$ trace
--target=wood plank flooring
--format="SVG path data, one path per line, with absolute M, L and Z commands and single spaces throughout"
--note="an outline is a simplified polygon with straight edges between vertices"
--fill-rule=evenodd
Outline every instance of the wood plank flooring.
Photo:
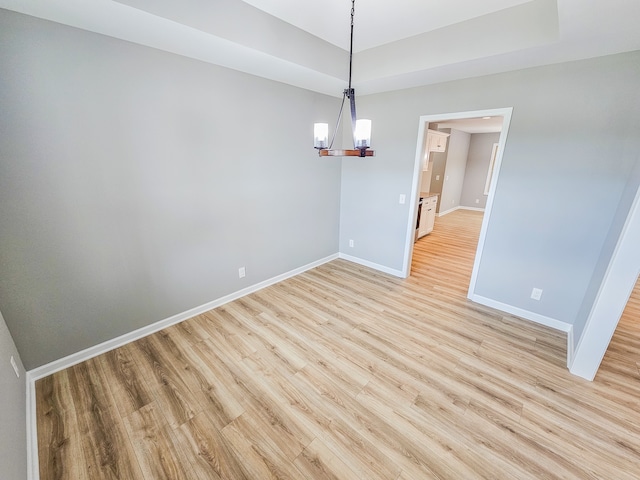
M 412 276 L 404 281 L 339 259 L 36 382 L 40 479 L 391 479 L 395 480 L 501 478 L 640 479 L 640 285 L 636 290 L 594 383 L 571 376 L 565 367 L 565 335 L 467 301 L 466 296 L 481 220 L 478 212 L 459 211 L 437 219 L 434 232 L 416 243 Z

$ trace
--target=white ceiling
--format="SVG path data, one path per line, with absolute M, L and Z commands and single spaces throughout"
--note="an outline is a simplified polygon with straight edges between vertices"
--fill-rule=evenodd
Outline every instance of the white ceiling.
M 503 122 L 504 120 L 502 116 L 494 116 L 490 117 L 474 118 L 447 120 L 436 122 L 438 129 L 447 128 L 455 129 L 472 134 L 483 133 L 497 133 L 502 131 Z
M 640 0 L 393 0 L 357 0 L 355 7 L 354 62 L 353 84 L 359 95 L 398 89 L 640 49 Z M 0 0 L 0 7 L 145 45 L 330 95 L 341 96 L 348 77 L 348 50 L 351 1 L 345 0 Z
M 354 21 L 355 27 L 354 52 L 375 47 L 491 13 L 510 7 L 525 3 L 531 0 L 401 0 L 356 0 Z M 351 0 L 243 0 L 244 2 L 264 11 L 341 48 L 348 50 L 350 35 L 350 14 Z

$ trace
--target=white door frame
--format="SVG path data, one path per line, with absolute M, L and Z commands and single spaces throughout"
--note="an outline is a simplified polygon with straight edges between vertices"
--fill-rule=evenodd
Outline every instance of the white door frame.
M 436 123 L 451 120 L 474 118 L 481 118 L 485 116 L 503 116 L 503 123 L 499 141 L 498 152 L 495 160 L 494 169 L 484 215 L 470 283 L 468 297 L 470 298 L 474 295 L 478 269 L 482 255 L 487 228 L 491 213 L 495 188 L 499 175 L 513 109 L 513 107 L 442 114 L 426 115 L 421 116 L 419 120 L 418 133 L 413 179 L 410 199 L 412 199 L 410 206 L 409 223 L 407 230 L 402 276 L 406 279 L 410 274 L 415 236 L 415 226 L 417 219 L 417 210 L 419 198 L 419 193 L 425 131 L 427 123 Z
M 633 204 L 628 215 L 595 301 L 588 318 L 584 330 L 573 355 L 568 356 L 572 358 L 569 367 L 571 373 L 589 380 L 593 380 L 605 354 L 615 330 L 640 273 L 640 188 L 638 188 Z

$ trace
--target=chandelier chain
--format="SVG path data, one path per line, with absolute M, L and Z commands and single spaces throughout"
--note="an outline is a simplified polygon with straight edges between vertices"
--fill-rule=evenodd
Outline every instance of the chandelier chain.
M 355 0 L 352 0 L 351 17 L 351 26 L 353 26 L 354 22 L 355 3 Z
M 351 16 L 350 33 L 350 39 L 349 62 L 349 82 L 348 87 L 349 93 L 351 93 L 352 83 L 352 70 L 353 48 L 353 44 L 354 22 L 355 4 L 355 0 L 352 0 Z
M 354 19 L 355 7 L 355 0 L 352 0 L 351 16 L 350 35 L 349 65 L 349 76 L 348 89 L 344 91 L 343 100 L 344 102 L 344 97 L 348 97 L 350 101 L 350 105 L 352 129 L 353 141 L 355 147 L 356 139 L 356 132 L 355 134 L 356 120 L 355 91 L 352 87 L 352 74 L 353 52 Z

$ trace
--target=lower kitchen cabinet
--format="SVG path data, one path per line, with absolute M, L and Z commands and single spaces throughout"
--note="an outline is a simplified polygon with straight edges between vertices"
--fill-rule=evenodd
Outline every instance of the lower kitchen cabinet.
M 422 202 L 422 205 L 420 215 L 420 220 L 418 228 L 418 238 L 428 234 L 433 230 L 435 221 L 437 201 L 437 195 L 432 195 L 434 196 L 425 197 Z

